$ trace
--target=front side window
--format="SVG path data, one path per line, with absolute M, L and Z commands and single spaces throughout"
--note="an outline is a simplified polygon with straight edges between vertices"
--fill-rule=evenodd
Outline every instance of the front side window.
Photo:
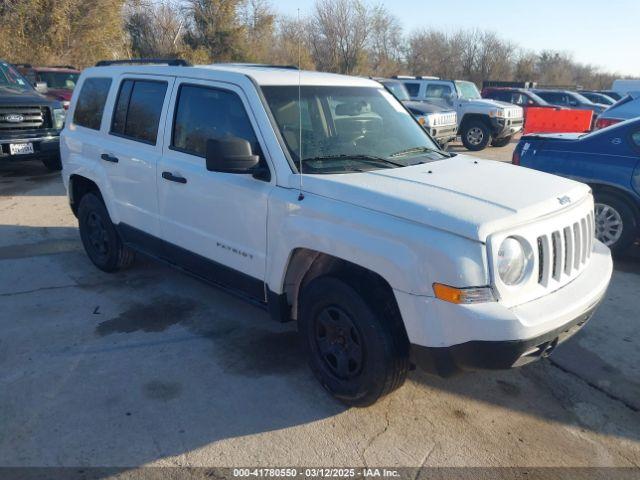
M 425 96 L 428 98 L 437 98 L 444 99 L 451 96 L 452 92 L 451 86 L 444 84 L 428 84 L 426 88 Z
M 456 81 L 455 83 L 459 93 L 460 99 L 471 100 L 480 99 L 481 97 L 480 93 L 474 83 L 467 81 Z
M 110 133 L 146 143 L 152 144 L 156 143 L 159 124 L 167 88 L 167 82 L 127 79 L 122 82 L 115 106 Z
M 194 85 L 181 85 L 178 95 L 172 138 L 172 148 L 194 155 L 205 157 L 206 153 L 206 145 L 208 140 L 234 137 L 247 140 L 251 145 L 254 154 L 259 155 L 260 149 L 257 138 L 243 104 L 238 95 L 231 91 Z
M 300 122 L 297 86 L 262 86 L 263 92 L 291 158 L 299 169 L 301 163 L 303 172 L 312 174 L 353 172 L 384 168 L 396 168 L 446 157 L 396 98 L 383 88 L 365 87 L 302 86 L 300 90 L 301 109 L 308 121 Z
M 74 114 L 73 123 L 84 127 L 96 130 L 100 129 L 105 104 L 111 84 L 111 78 L 89 78 L 84 81 L 77 101 Z

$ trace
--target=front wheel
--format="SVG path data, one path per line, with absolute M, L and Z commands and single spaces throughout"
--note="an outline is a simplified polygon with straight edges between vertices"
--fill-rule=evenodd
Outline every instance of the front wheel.
M 491 140 L 491 132 L 488 126 L 483 122 L 479 120 L 471 120 L 473 121 L 466 122 L 462 129 L 461 135 L 462 143 L 468 150 L 475 151 L 479 151 L 485 149 Z
M 369 293 L 378 298 L 370 300 L 339 278 L 325 276 L 314 279 L 301 292 L 301 306 L 298 325 L 302 343 L 308 353 L 310 367 L 324 388 L 345 404 L 361 407 L 370 405 L 403 384 L 409 367 L 409 344 L 403 329 L 398 328 L 397 319 L 390 318 L 383 305 L 374 306 L 384 295 Z
M 633 211 L 628 204 L 615 195 L 607 193 L 595 193 L 595 218 L 596 235 L 599 240 L 611 249 L 614 254 L 622 254 L 634 241 L 638 232 L 638 223 Z
M 493 139 L 490 144 L 494 147 L 498 147 L 499 148 L 504 147 L 510 143 L 512 139 L 513 136 L 509 136 L 501 138 L 497 139 Z

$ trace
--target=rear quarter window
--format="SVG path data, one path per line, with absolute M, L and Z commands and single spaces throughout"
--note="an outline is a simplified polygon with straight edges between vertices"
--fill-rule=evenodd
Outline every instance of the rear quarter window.
M 73 123 L 77 125 L 96 130 L 100 130 L 103 113 L 105 104 L 112 81 L 110 78 L 99 78 L 95 77 L 86 79 L 83 83 L 76 105 L 73 119 Z
M 404 82 L 404 84 L 408 92 L 411 97 L 417 97 L 419 93 L 420 85 L 420 83 L 412 82 Z

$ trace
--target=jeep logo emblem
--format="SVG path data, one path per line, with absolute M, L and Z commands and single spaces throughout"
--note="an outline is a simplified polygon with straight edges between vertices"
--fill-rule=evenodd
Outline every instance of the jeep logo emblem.
M 565 205 L 571 203 L 571 201 L 570 197 L 566 196 L 562 196 L 564 197 L 558 197 L 557 200 L 559 201 L 560 205 Z
M 4 118 L 6 122 L 15 123 L 20 123 L 24 121 L 24 116 L 20 114 L 6 114 Z

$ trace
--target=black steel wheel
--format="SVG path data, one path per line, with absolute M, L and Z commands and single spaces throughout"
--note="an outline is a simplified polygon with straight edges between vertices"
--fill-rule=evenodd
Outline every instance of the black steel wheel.
M 370 405 L 403 384 L 409 367 L 409 343 L 401 321 L 396 313 L 395 300 L 389 292 L 358 280 L 328 276 L 321 276 L 306 284 L 301 292 L 298 326 L 302 344 L 308 354 L 309 365 L 316 377 L 326 390 L 345 404 L 361 407 Z
M 106 272 L 113 272 L 130 266 L 133 262 L 135 257 L 134 252 L 123 244 L 111 220 L 108 212 L 102 200 L 95 193 L 87 193 L 81 198 L 78 210 L 79 229 L 82 242 L 88 256 L 97 267 Z

